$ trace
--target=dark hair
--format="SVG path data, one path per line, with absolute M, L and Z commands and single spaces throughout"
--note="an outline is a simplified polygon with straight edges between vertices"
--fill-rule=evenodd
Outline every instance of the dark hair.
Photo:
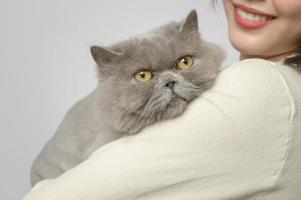
M 301 46 L 299 46 L 297 53 L 297 55 L 286 59 L 284 60 L 284 64 L 291 66 L 297 70 L 297 71 L 301 72 Z
M 288 65 L 294 68 L 298 71 L 301 72 L 301 42 L 300 40 L 300 45 L 297 50 L 297 54 L 295 56 L 291 57 L 288 58 L 284 60 L 284 64 Z M 214 7 L 212 8 L 216 8 L 218 1 L 219 0 L 211 0 L 211 5 Z

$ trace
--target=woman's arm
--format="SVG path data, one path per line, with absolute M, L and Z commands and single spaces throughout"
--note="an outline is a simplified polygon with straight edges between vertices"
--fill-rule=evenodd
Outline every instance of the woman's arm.
M 273 187 L 277 181 L 286 158 L 287 142 L 290 135 L 290 124 L 293 113 L 293 102 L 289 97 L 284 83 L 275 67 L 269 62 L 258 59 L 249 59 L 234 64 L 222 70 L 214 87 L 192 103 L 181 117 L 171 120 L 158 123 L 145 129 L 137 135 L 120 139 L 102 147 L 92 154 L 89 159 L 55 179 L 43 181 L 36 186 L 23 200 L 107 200 L 157 199 L 164 200 L 171 199 L 176 200 L 190 199 L 228 199 L 242 197 L 248 198 L 253 197 Z

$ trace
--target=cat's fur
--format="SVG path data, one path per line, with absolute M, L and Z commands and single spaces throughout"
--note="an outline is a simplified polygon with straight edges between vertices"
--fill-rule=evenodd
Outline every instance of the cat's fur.
M 183 113 L 190 102 L 212 86 L 217 76 L 219 67 L 224 57 L 223 51 L 218 47 L 201 39 L 198 29 L 197 13 L 193 10 L 183 22 L 172 22 L 146 33 L 115 44 L 109 47 L 91 47 L 91 53 L 98 66 L 99 76 L 99 83 L 89 100 L 73 108 L 82 115 L 69 120 L 68 113 L 64 120 L 68 127 L 61 124 L 56 134 L 46 145 L 34 162 L 32 168 L 32 185 L 43 179 L 55 177 L 85 160 L 94 150 L 107 143 L 129 134 L 136 134 L 145 127 L 159 121 L 175 118 Z M 146 82 L 139 82 L 135 80 L 133 74 L 142 69 L 148 69 L 154 73 L 154 77 Z M 193 66 L 187 70 L 180 69 L 174 64 L 178 59 L 188 55 L 193 57 Z M 169 81 L 174 81 L 173 87 L 166 86 Z M 91 130 L 92 123 L 99 128 Z

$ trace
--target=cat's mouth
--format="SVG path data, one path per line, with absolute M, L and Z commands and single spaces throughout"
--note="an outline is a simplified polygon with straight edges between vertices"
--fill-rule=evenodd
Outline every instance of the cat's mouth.
M 171 100 L 172 102 L 172 99 L 177 98 L 181 99 L 186 102 L 189 102 L 187 101 L 189 100 L 184 97 L 178 94 L 173 90 L 172 91 L 172 95 L 173 93 Z

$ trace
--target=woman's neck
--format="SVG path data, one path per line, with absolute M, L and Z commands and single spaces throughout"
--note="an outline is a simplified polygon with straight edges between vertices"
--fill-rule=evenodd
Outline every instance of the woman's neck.
M 281 61 L 284 60 L 284 59 L 294 55 L 297 53 L 297 50 L 293 50 L 291 51 L 286 52 L 279 54 L 278 54 L 271 56 L 267 57 L 253 56 L 240 54 L 240 60 L 242 60 L 250 58 L 260 58 L 275 62 Z

